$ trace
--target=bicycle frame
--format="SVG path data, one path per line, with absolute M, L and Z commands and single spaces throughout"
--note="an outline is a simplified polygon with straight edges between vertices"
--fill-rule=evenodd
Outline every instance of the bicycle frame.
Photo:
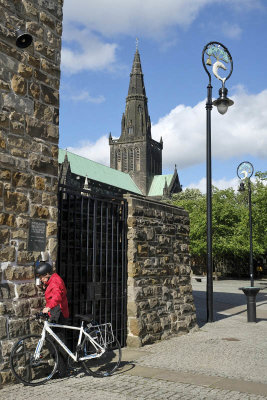
M 37 360 L 39 359 L 41 350 L 45 339 L 46 332 L 48 332 L 56 341 L 68 354 L 74 361 L 82 361 L 87 360 L 93 358 L 100 358 L 105 351 L 105 349 L 91 337 L 90 334 L 85 331 L 83 325 L 83 321 L 80 327 L 75 327 L 66 325 L 62 325 L 48 322 L 49 321 L 44 321 L 44 326 L 42 331 L 41 338 L 38 343 L 34 355 L 34 359 Z M 77 344 L 78 349 L 80 345 L 82 340 L 83 335 L 88 337 L 93 346 L 95 347 L 96 353 L 83 357 L 79 357 L 78 350 L 74 353 L 65 345 L 57 335 L 53 332 L 52 327 L 55 328 L 57 327 L 60 328 L 76 330 L 80 332 Z

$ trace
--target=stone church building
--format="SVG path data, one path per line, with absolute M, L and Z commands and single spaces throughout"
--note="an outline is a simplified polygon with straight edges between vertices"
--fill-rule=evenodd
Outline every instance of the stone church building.
M 151 130 L 151 122 L 148 109 L 147 99 L 139 52 L 136 48 L 131 72 L 128 93 L 125 110 L 122 116 L 121 127 L 121 134 L 119 139 L 113 139 L 110 133 L 109 137 L 110 155 L 110 168 L 80 156 L 74 154 L 67 151 L 59 150 L 60 178 L 60 183 L 70 186 L 89 189 L 91 192 L 101 194 L 121 195 L 126 193 L 130 193 L 147 196 L 156 199 L 160 199 L 169 197 L 174 193 L 179 193 L 182 189 L 180 183 L 176 165 L 173 174 L 162 175 L 162 158 L 163 142 L 161 137 L 159 142 L 152 139 Z

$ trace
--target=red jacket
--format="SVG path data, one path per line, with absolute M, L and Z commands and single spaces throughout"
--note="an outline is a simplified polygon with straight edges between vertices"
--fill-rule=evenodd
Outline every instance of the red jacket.
M 69 317 L 69 313 L 66 288 L 64 282 L 60 276 L 56 273 L 54 273 L 50 278 L 47 283 L 47 287 L 45 291 L 46 307 L 48 307 L 51 309 L 58 305 L 60 305 L 61 311 L 65 319 Z

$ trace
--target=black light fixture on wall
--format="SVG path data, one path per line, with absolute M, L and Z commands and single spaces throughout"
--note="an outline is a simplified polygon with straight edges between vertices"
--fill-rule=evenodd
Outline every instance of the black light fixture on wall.
M 20 48 L 26 48 L 30 46 L 32 42 L 33 38 L 32 37 L 29 33 L 25 32 L 20 29 L 17 29 L 15 33 L 16 35 L 16 46 Z

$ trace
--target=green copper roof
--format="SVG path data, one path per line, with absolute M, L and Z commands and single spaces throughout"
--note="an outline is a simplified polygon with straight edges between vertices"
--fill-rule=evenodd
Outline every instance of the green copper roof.
M 167 181 L 167 185 L 169 186 L 173 177 L 173 174 L 169 174 L 167 175 L 157 175 L 153 177 L 153 181 L 152 181 L 148 195 L 149 196 L 162 196 L 163 194 L 163 190 L 165 185 L 165 181 Z
M 70 162 L 71 172 L 77 175 L 85 177 L 87 175 L 88 179 L 90 179 L 101 182 L 105 184 L 111 185 L 133 193 L 142 194 L 140 190 L 129 175 L 120 171 L 108 167 L 93 161 L 86 158 L 67 151 L 68 162 Z M 63 163 L 66 152 L 66 150 L 59 149 L 59 154 L 58 161 L 60 164 Z

